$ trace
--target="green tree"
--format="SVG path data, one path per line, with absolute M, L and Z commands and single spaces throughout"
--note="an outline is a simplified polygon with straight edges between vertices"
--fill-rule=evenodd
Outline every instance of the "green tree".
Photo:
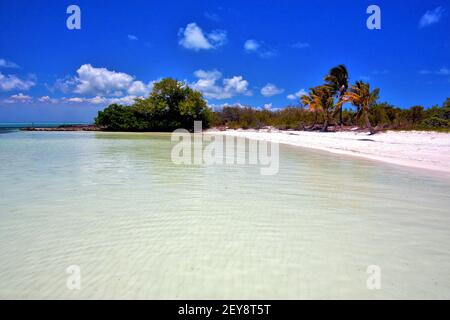
M 341 101 L 348 89 L 349 81 L 349 76 L 347 68 L 343 65 L 338 65 L 330 70 L 328 75 L 324 79 L 327 85 L 331 87 L 333 92 L 337 97 L 339 101 Z M 342 104 L 336 104 L 336 108 L 335 113 L 339 112 L 339 125 L 342 126 L 343 122 Z
M 422 106 L 413 106 L 408 110 L 407 119 L 412 123 L 412 127 L 413 126 L 422 121 L 424 117 L 424 107 Z
M 103 111 L 100 111 L 96 120 L 96 124 L 109 130 L 144 131 L 171 131 L 178 128 L 193 129 L 194 121 L 202 121 L 204 127 L 208 127 L 211 120 L 212 114 L 201 94 L 201 93 L 192 89 L 184 83 L 171 78 L 167 78 L 155 83 L 152 91 L 148 98 L 142 99 L 137 99 L 133 105 L 128 107 L 116 105 L 111 105 Z
M 347 102 L 352 103 L 357 109 L 357 117 L 363 115 L 366 126 L 369 130 L 372 135 L 376 132 L 373 128 L 370 122 L 369 117 L 369 112 L 370 108 L 374 106 L 379 97 L 380 88 L 378 88 L 371 91 L 369 84 L 362 81 L 357 81 L 356 84 L 351 86 L 350 90 L 346 92 L 342 100 L 338 104 L 342 105 Z
M 98 116 L 95 120 L 95 124 L 108 130 L 119 131 L 140 131 L 147 126 L 144 121 L 139 116 L 134 108 L 120 105 L 116 104 L 112 104 L 103 110 L 98 112 Z
M 312 125 L 308 128 L 309 130 L 314 129 L 314 128 L 317 123 L 318 114 L 322 112 L 321 107 L 321 106 L 316 103 L 316 100 L 314 100 L 314 96 L 312 92 L 309 92 L 308 95 L 302 95 L 300 98 L 301 103 L 305 108 L 308 107 L 310 112 L 314 112 L 314 121 Z
M 313 101 L 312 104 L 314 108 L 322 113 L 324 120 L 322 131 L 326 132 L 331 121 L 331 114 L 334 109 L 334 100 L 333 91 L 332 87 L 326 85 L 322 85 L 310 89 L 311 91 L 311 96 Z
M 443 105 L 443 118 L 450 121 L 450 98 L 447 98 Z

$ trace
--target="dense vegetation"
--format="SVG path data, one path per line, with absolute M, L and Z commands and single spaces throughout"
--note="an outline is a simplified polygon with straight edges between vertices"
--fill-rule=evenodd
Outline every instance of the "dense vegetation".
M 421 106 L 414 106 L 408 109 L 402 109 L 391 105 L 385 102 L 378 103 L 379 89 L 371 89 L 368 83 L 357 81 L 354 85 L 349 84 L 349 77 L 345 66 L 340 65 L 331 69 L 324 79 L 324 84 L 311 88 L 307 95 L 300 96 L 299 106 L 292 106 L 275 110 L 265 110 L 239 106 L 227 106 L 213 113 L 208 107 L 201 93 L 192 89 L 182 82 L 169 78 L 164 79 L 155 84 L 150 96 L 144 99 L 137 99 L 132 106 L 125 106 L 113 104 L 98 113 L 95 123 L 106 130 L 123 131 L 172 131 L 178 128 L 193 129 L 194 120 L 202 121 L 204 129 L 211 126 L 234 128 L 262 128 L 266 126 L 271 126 L 281 129 L 314 130 L 328 131 L 330 127 L 337 129 L 352 126 L 366 127 L 371 133 L 385 129 L 397 129 L 408 130 L 412 129 L 450 131 L 450 97 L 440 106 L 436 106 L 426 109 Z
M 114 104 L 99 112 L 95 120 L 95 124 L 107 130 L 120 131 L 172 131 L 179 128 L 184 128 L 192 131 L 195 120 L 202 121 L 204 126 L 209 127 L 211 116 L 211 112 L 203 98 L 201 93 L 190 88 L 182 82 L 169 78 L 166 78 L 155 84 L 151 93 L 148 98 L 142 99 L 136 99 L 132 106 L 125 106 Z
M 281 129 L 310 130 L 322 130 L 324 121 L 323 116 L 304 108 L 291 106 L 283 109 L 273 110 L 258 110 L 250 107 L 228 106 L 213 114 L 212 126 L 234 128 L 242 128 L 246 129 L 251 128 L 259 129 L 267 126 L 271 126 Z M 368 116 L 373 129 L 378 130 L 390 129 L 399 130 L 427 130 L 450 131 L 450 98 L 448 98 L 442 106 L 434 106 L 426 110 L 421 106 L 415 106 L 408 109 L 401 109 L 383 102 L 374 104 L 369 110 Z M 342 115 L 342 126 L 358 126 L 363 127 L 365 124 L 365 120 L 358 117 L 357 110 L 343 110 Z M 336 124 L 339 129 L 339 122 L 336 121 L 332 124 Z
M 369 84 L 359 80 L 354 84 L 350 86 L 348 72 L 345 66 L 340 65 L 331 69 L 324 79 L 324 84 L 311 88 L 307 94 L 300 97 L 301 107 L 290 107 L 276 111 L 256 110 L 251 108 L 227 107 L 214 114 L 213 126 L 226 126 L 232 128 L 261 128 L 265 126 L 272 126 L 282 129 L 313 130 L 327 131 L 329 127 L 340 128 L 347 126 L 358 126 L 365 127 L 372 133 L 382 129 L 398 129 L 409 130 L 413 129 L 450 131 L 450 98 L 445 101 L 442 107 L 435 106 L 426 110 L 421 106 L 414 106 L 408 109 L 400 109 L 386 103 L 378 103 L 380 89 L 371 89 Z M 353 106 L 344 111 L 344 104 Z

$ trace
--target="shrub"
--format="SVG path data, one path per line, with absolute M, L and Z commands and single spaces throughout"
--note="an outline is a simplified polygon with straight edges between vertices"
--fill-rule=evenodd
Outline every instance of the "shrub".
M 189 130 L 193 129 L 194 121 L 202 121 L 204 127 L 208 127 L 211 121 L 212 115 L 201 93 L 192 89 L 183 83 L 170 78 L 166 78 L 155 84 L 149 97 L 144 99 L 136 99 L 135 103 L 131 106 L 123 106 L 115 104 L 111 105 L 104 110 L 99 112 L 94 122 L 107 130 L 124 131 L 172 131 L 179 128 L 184 128 Z

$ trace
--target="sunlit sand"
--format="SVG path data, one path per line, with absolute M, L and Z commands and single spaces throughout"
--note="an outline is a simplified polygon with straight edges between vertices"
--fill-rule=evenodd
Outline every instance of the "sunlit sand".
M 272 129 L 268 130 L 230 130 L 224 131 L 210 130 L 209 133 L 230 135 L 275 142 L 316 149 L 335 153 L 355 156 L 411 167 L 433 170 L 450 174 L 450 133 L 443 133 L 427 131 L 396 131 L 380 132 L 374 135 L 363 132 L 331 132 L 281 131 Z

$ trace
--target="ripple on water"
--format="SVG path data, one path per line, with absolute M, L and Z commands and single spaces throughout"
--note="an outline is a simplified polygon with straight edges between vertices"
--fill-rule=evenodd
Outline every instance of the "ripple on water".
M 0 298 L 137 298 L 200 299 L 227 298 L 269 299 L 330 298 L 450 298 L 450 254 L 447 249 L 450 244 L 449 226 L 450 182 L 395 166 L 287 146 L 280 147 L 280 170 L 276 176 L 261 176 L 258 168 L 251 166 L 176 166 L 170 160 L 171 142 L 167 135 L 48 133 L 15 132 L 3 135 L 0 141 L 0 161 L 5 164 L 0 169 L 0 220 Z M 366 289 L 367 265 L 380 265 L 383 275 L 382 290 L 374 292 Z M 72 292 L 66 288 L 66 268 L 71 265 L 81 266 L 82 290 Z

